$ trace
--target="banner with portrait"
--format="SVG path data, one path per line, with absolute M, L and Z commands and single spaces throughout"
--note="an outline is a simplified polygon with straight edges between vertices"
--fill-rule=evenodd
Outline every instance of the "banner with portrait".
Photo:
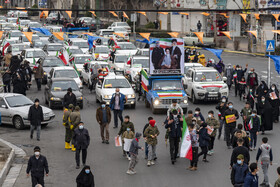
M 155 39 L 153 43 L 150 44 L 150 74 L 153 75 L 174 74 L 183 74 L 184 72 L 184 40 L 181 38 L 162 38 L 160 39 Z

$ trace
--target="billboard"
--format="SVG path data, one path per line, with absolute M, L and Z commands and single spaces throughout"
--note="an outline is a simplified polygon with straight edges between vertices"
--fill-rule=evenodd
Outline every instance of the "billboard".
M 184 72 L 184 42 L 182 38 L 163 38 L 159 39 L 154 39 L 155 42 L 151 43 L 150 46 L 150 74 L 153 75 L 174 74 L 183 74 Z

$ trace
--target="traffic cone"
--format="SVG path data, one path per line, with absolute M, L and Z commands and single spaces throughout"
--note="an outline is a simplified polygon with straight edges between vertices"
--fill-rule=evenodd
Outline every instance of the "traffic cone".
M 65 149 L 69 150 L 70 148 L 71 150 L 70 143 L 66 142 L 65 142 Z
M 75 152 L 76 150 L 76 149 L 72 143 L 72 151 Z

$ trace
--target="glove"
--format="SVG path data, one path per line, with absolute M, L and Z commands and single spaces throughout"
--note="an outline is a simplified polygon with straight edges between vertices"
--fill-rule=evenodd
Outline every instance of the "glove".
M 74 126 L 72 125 L 70 125 L 70 130 L 73 130 Z
M 63 123 L 63 126 L 66 126 L 66 123 Z

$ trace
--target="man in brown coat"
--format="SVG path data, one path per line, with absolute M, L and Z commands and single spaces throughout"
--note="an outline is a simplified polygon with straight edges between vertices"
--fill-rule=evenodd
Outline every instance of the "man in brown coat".
M 106 106 L 105 102 L 102 102 L 100 107 L 96 110 L 96 119 L 100 126 L 100 132 L 102 140 L 102 144 L 103 143 L 109 144 L 109 125 L 111 121 L 111 112 L 109 107 L 107 106 Z M 106 128 L 106 139 L 104 136 L 104 131 Z
M 7 68 L 9 68 L 11 63 L 12 53 L 13 52 L 9 49 L 7 52 L 7 53 L 4 57 L 3 59 L 4 63 L 4 67 Z
M 72 111 L 69 117 L 69 119 L 71 134 L 73 135 L 74 131 L 80 123 L 81 122 L 80 107 L 78 106 L 76 106 L 73 112 Z M 71 138 L 72 140 L 71 144 L 72 142 L 72 151 L 76 151 L 76 149 L 73 143 L 73 139 L 72 139 L 73 137 Z
M 38 90 L 39 92 L 41 89 L 41 87 L 42 79 L 44 75 L 44 71 L 42 65 L 42 63 L 41 65 L 39 61 L 38 61 L 34 68 L 34 74 Z

